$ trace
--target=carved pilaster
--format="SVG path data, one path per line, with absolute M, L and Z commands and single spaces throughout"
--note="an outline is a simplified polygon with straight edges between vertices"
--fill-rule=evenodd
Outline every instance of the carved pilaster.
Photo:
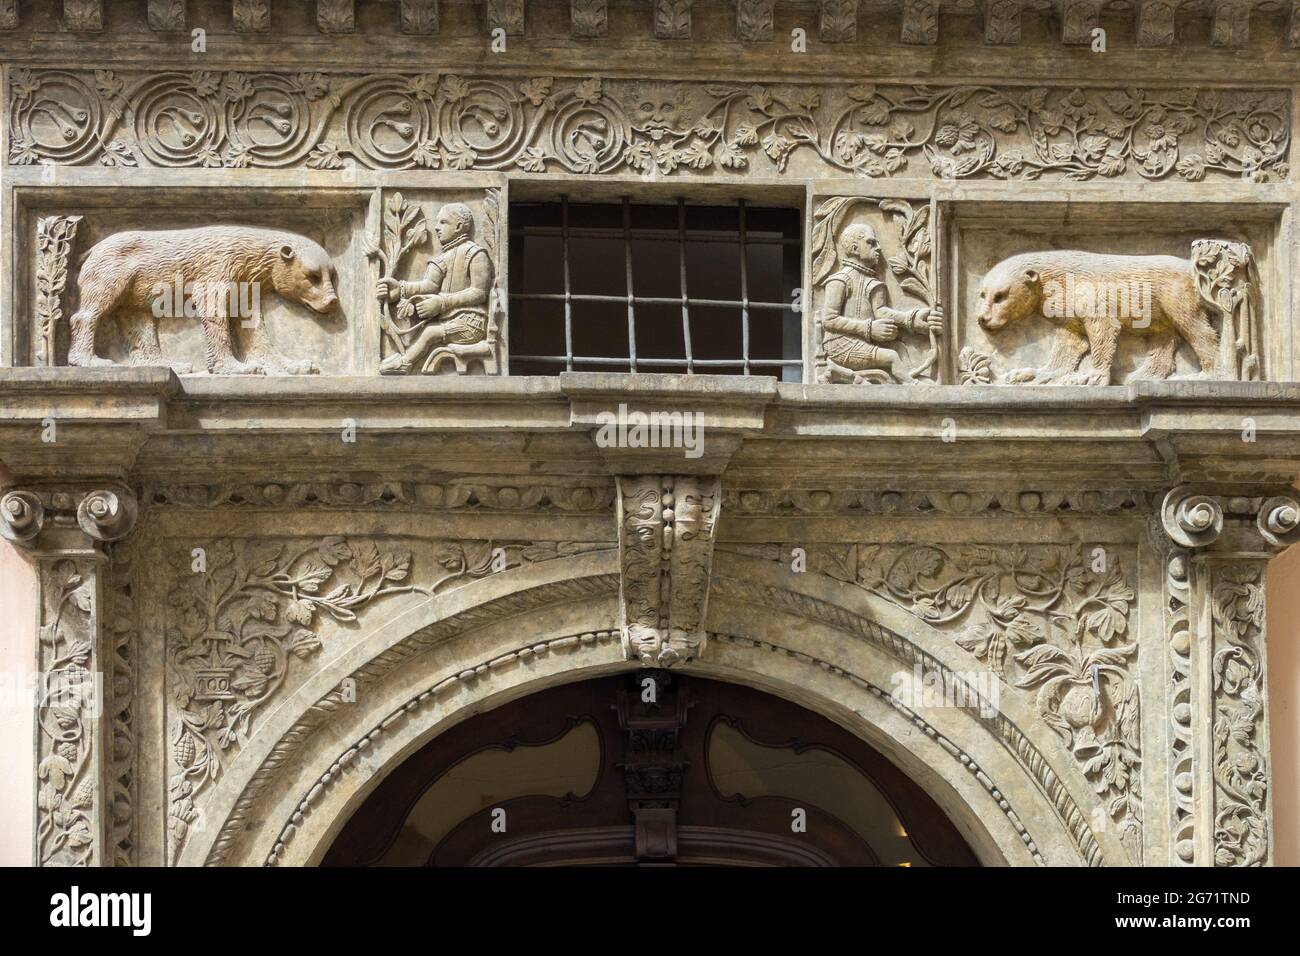
M 425 35 L 436 34 L 439 29 L 439 11 L 438 0 L 400 0 L 400 28 L 402 33 L 417 35 Z
M 1137 45 L 1144 47 L 1164 47 L 1173 45 L 1175 37 L 1175 16 L 1177 5 L 1176 0 L 1140 0 L 1137 7 Z
M 316 0 L 317 25 L 320 32 L 327 34 L 345 34 L 353 32 L 355 25 L 355 0 Z
M 858 0 L 821 0 L 820 7 L 819 37 L 822 42 L 855 42 L 857 35 Z
M 1246 0 L 1215 0 L 1213 7 L 1211 33 L 1211 46 L 1243 50 L 1249 43 L 1249 23 L 1251 4 Z
M 1091 44 L 1093 37 L 1093 30 L 1099 26 L 1100 12 L 1103 0 L 1061 0 L 1062 43 L 1070 45 L 1082 45 Z
M 1300 540 L 1300 501 L 1290 492 L 1272 496 L 1211 494 L 1180 487 L 1167 495 L 1160 515 L 1165 532 L 1178 548 L 1170 553 L 1166 591 L 1171 660 L 1171 764 L 1174 858 L 1182 864 L 1225 866 L 1269 865 L 1272 861 L 1270 779 L 1265 634 L 1265 579 L 1267 562 L 1275 552 Z
M 1010 45 L 1019 44 L 1021 37 L 1021 0 L 986 0 L 984 8 L 984 34 L 986 43 L 997 45 Z
M 522 36 L 525 31 L 525 11 L 524 0 L 487 0 L 486 5 L 487 26 L 490 32 L 500 29 L 508 36 Z
M 760 41 L 773 39 L 773 21 L 775 0 L 736 0 L 736 24 L 737 38 L 743 41 Z
M 665 667 L 700 654 L 705 640 L 704 623 L 717 519 L 721 503 L 719 479 L 690 476 L 638 476 L 617 478 L 623 648 L 627 660 L 640 660 L 644 665 Z
M 574 37 L 591 38 L 606 36 L 607 31 L 607 0 L 570 0 L 571 32 Z
M 187 19 L 186 0 L 149 0 L 147 7 L 147 19 L 151 30 L 162 32 L 175 32 L 185 30 Z
M 689 39 L 691 32 L 691 9 L 693 0 L 654 0 L 654 31 L 657 39 Z
M 270 0 L 233 0 L 232 12 L 235 28 L 238 32 L 246 33 L 257 32 L 265 32 L 269 30 L 271 21 L 270 8 Z
M 12 490 L 0 497 L 0 534 L 30 553 L 38 571 L 39 609 L 36 656 L 35 862 L 39 866 L 76 866 L 109 865 L 118 861 L 124 814 L 129 822 L 129 802 L 113 798 L 113 715 L 118 709 L 112 699 L 115 655 L 106 626 L 106 558 L 101 546 L 128 534 L 136 521 L 136 500 L 128 490 L 122 489 L 88 491 Z
M 917 45 L 932 45 L 937 42 L 939 29 L 937 0 L 904 0 L 901 33 L 902 42 Z
M 63 16 L 65 28 L 71 32 L 97 32 L 102 31 L 104 25 L 103 18 L 103 5 L 102 0 L 64 0 L 63 7 Z

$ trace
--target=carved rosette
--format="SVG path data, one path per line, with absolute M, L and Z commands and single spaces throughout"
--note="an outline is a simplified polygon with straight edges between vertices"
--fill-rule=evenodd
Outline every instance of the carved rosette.
M 783 174 L 797 157 L 801 176 L 848 174 L 871 178 L 907 175 L 949 180 L 971 178 L 1089 180 L 1100 177 L 1153 180 L 1172 178 L 1271 181 L 1289 176 L 1290 106 L 1287 94 L 1279 90 L 1152 89 L 945 85 L 748 84 L 725 80 L 656 83 L 657 103 L 649 103 L 642 82 L 598 77 L 540 77 L 518 80 L 486 75 L 193 72 L 131 73 L 13 68 L 9 72 L 10 164 L 342 169 L 348 162 L 379 169 L 437 168 L 602 174 L 656 169 L 659 174 Z M 771 38 L 770 1 L 737 0 L 737 25 L 744 39 Z M 658 35 L 689 35 L 689 2 L 664 2 L 654 8 Z M 488 19 L 511 35 L 522 29 L 522 3 L 491 0 Z
M 666 667 L 700 655 L 705 642 L 704 617 L 706 611 L 716 526 L 722 498 L 719 479 L 687 476 L 618 477 L 618 517 L 621 582 L 621 624 L 625 657 L 648 666 Z

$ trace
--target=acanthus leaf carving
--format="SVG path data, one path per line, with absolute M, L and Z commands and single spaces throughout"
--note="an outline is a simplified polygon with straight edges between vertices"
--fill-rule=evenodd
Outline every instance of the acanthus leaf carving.
M 67 29 L 72 32 L 98 32 L 103 30 L 104 23 L 103 10 L 103 0 L 63 0 L 63 20 Z
M 431 35 L 439 32 L 439 9 L 438 0 L 400 0 L 400 28 L 402 33 L 418 35 Z
M 185 30 L 187 17 L 187 5 L 186 0 L 149 0 L 147 7 L 147 18 L 151 30 L 163 32 L 176 32 Z
M 857 23 L 859 0 L 821 0 L 819 11 L 819 37 L 823 42 L 846 43 L 854 42 L 857 37 Z
M 932 45 L 937 43 L 939 31 L 939 5 L 937 0 L 904 0 L 901 33 L 902 42 L 915 45 Z
M 236 30 L 241 33 L 264 32 L 269 30 L 271 21 L 270 10 L 270 0 L 233 0 L 232 14 Z
M 693 0 L 654 0 L 654 26 L 655 36 L 660 39 L 689 39 L 691 34 L 691 11 Z
M 993 45 L 1014 45 L 1019 43 L 1021 38 L 1021 20 L 1022 0 L 986 0 L 984 7 L 984 31 L 985 43 Z
M 587 38 L 604 37 L 607 32 L 607 19 L 608 15 L 607 0 L 570 0 L 570 9 L 571 29 L 573 36 Z
M 316 18 L 318 29 L 324 34 L 344 34 L 353 32 L 355 25 L 355 0 L 316 0 Z
M 773 33 L 773 23 L 775 0 L 736 0 L 736 28 L 737 38 L 743 41 L 756 41 L 771 40 Z

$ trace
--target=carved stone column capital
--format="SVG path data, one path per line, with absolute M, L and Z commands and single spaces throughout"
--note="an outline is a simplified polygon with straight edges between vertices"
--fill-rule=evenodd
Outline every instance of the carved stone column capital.
M 53 488 L 12 489 L 0 495 L 0 536 L 30 550 L 54 554 L 92 551 L 99 545 L 125 537 L 134 527 L 138 512 L 136 494 L 121 486 L 109 488 L 74 489 Z
M 681 476 L 621 476 L 617 477 L 620 567 L 621 624 L 625 657 L 648 666 L 666 667 L 699 655 L 705 643 L 704 623 L 717 521 L 721 503 L 720 481 L 715 477 Z
M 1300 540 L 1300 495 L 1294 492 L 1271 495 L 1210 493 L 1182 485 L 1168 492 L 1162 504 L 1160 518 L 1163 531 L 1179 547 L 1196 550 L 1211 548 L 1242 554 L 1256 553 L 1264 559 Z

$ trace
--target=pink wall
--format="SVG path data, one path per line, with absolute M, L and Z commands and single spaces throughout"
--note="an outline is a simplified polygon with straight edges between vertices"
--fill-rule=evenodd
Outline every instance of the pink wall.
M 0 865 L 30 865 L 32 858 L 32 831 L 34 788 L 33 742 L 34 738 L 33 707 L 7 692 L 27 689 L 35 665 L 36 599 L 36 578 L 31 564 L 8 541 L 0 540 L 0 674 L 5 692 L 0 709 Z

